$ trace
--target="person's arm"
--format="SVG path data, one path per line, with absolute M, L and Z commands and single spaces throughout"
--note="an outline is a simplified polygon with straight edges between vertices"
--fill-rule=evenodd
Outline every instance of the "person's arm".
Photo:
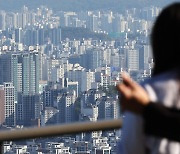
M 120 103 L 124 110 L 127 110 L 143 116 L 145 124 L 145 133 L 151 135 L 168 138 L 168 139 L 173 140 L 180 141 L 180 110 L 175 109 L 171 108 L 172 109 L 163 106 L 159 103 L 153 103 L 151 102 L 147 93 L 142 87 L 130 79 L 130 77 L 124 74 L 122 74 L 123 81 L 124 82 L 117 85 L 117 89 L 120 93 L 121 94 Z
M 148 135 L 152 135 L 160 137 L 164 137 L 169 139 L 171 140 L 180 141 L 180 110 L 176 110 L 178 109 L 164 107 L 164 106 L 158 103 L 150 103 L 144 107 L 142 115 L 144 119 L 144 121 L 145 133 Z

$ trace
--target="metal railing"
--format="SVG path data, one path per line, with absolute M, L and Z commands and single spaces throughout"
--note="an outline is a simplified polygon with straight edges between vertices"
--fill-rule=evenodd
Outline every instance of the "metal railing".
M 5 131 L 0 131 L 0 143 L 1 153 L 3 153 L 3 142 L 6 141 L 15 141 L 19 140 L 32 139 L 46 137 L 59 136 L 67 134 L 77 134 L 83 132 L 89 132 L 94 131 L 107 130 L 118 129 L 122 127 L 122 120 L 120 119 L 116 120 L 110 120 L 94 122 L 88 122 L 76 123 L 60 125 L 50 126 L 39 128 L 28 128 L 19 130 Z

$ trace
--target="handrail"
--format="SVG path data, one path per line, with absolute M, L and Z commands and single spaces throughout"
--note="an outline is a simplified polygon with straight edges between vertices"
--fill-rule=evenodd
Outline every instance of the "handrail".
M 31 139 L 43 137 L 47 137 L 58 136 L 68 134 L 75 134 L 83 132 L 89 132 L 94 131 L 107 130 L 118 129 L 122 127 L 122 120 L 120 119 L 116 120 L 110 120 L 94 122 L 85 122 L 68 124 L 60 125 L 50 126 L 39 128 L 28 128 L 19 130 L 5 131 L 0 131 L 0 154 L 3 153 L 3 142 L 6 141 L 11 141 L 27 139 Z
M 47 137 L 58 136 L 68 134 L 73 134 L 77 133 L 94 131 L 105 130 L 118 129 L 122 127 L 122 120 L 120 119 L 116 120 L 110 120 L 94 122 L 85 122 L 69 124 L 60 125 L 50 126 L 39 128 L 30 128 L 18 130 L 6 131 L 0 131 L 0 143 L 2 143 L 4 141 L 11 141 L 27 139 L 31 139 L 43 137 Z

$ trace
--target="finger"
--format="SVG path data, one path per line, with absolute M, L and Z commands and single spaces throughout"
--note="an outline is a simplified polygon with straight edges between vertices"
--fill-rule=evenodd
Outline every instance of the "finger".
M 133 89 L 135 89 L 137 85 L 130 77 L 130 76 L 125 73 L 122 73 L 122 77 L 124 84 L 125 84 L 129 87 Z
M 129 98 L 131 95 L 131 89 L 124 84 L 123 83 L 118 85 L 117 84 L 117 88 L 120 93 L 121 91 L 121 96 L 122 94 L 125 98 Z

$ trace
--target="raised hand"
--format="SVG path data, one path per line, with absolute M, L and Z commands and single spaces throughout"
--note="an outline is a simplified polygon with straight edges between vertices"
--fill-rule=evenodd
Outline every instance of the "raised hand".
M 142 113 L 144 106 L 145 106 L 150 103 L 150 100 L 148 95 L 144 89 L 130 78 L 127 74 L 123 73 L 122 72 L 122 76 L 123 82 L 117 85 L 117 89 L 121 95 L 120 96 L 120 103 L 123 110 L 128 110 L 139 114 Z

